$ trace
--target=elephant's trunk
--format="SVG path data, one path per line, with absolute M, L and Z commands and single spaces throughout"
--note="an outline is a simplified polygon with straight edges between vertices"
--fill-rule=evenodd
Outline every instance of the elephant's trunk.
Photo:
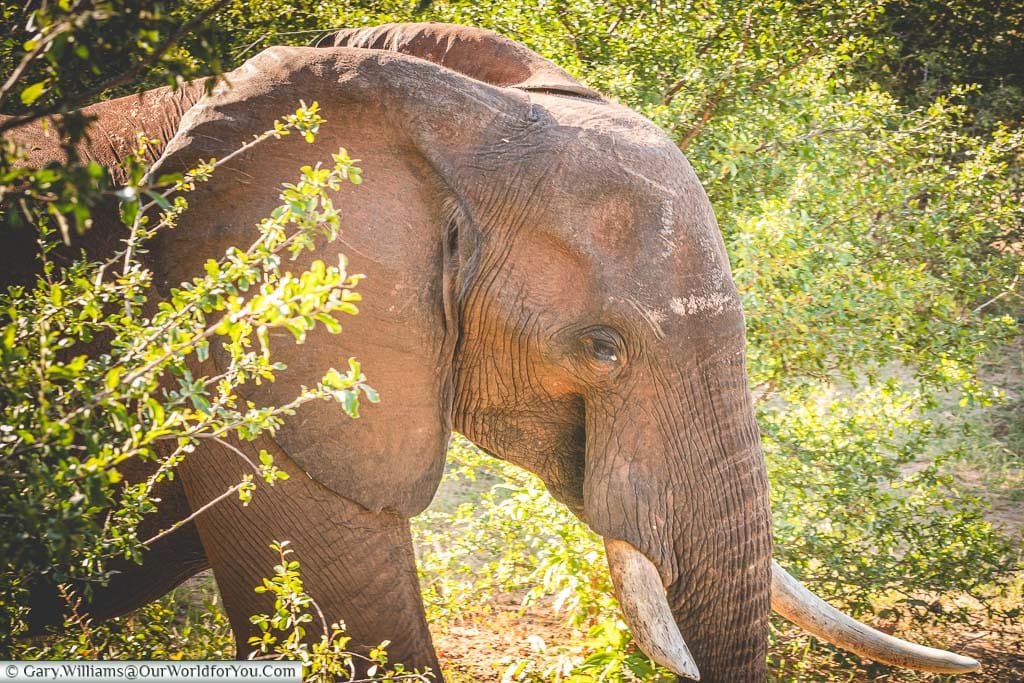
M 765 680 L 769 629 L 771 541 L 766 500 L 763 506 L 758 497 L 734 493 L 734 500 L 705 523 L 717 528 L 710 535 L 687 544 L 694 560 L 680 557 L 681 572 L 666 588 L 667 600 L 677 625 L 695 656 L 702 680 L 715 682 L 760 683 Z M 755 471 L 759 470 L 762 457 L 759 448 L 756 452 L 757 464 L 749 463 Z
M 646 401 L 606 409 L 588 406 L 588 441 L 585 504 L 588 522 L 606 538 L 617 596 L 640 649 L 679 674 L 696 678 L 689 665 L 694 663 L 702 681 L 757 682 L 765 680 L 772 552 L 767 476 L 747 384 L 742 352 L 711 354 L 702 364 L 667 376 L 667 370 L 653 369 L 655 394 Z M 642 567 L 646 558 L 660 577 L 660 584 L 640 599 L 638 582 L 645 569 L 625 570 L 629 563 Z M 613 420 L 612 437 L 589 439 L 598 431 L 598 420 Z M 673 621 L 679 633 L 665 632 L 665 622 Z

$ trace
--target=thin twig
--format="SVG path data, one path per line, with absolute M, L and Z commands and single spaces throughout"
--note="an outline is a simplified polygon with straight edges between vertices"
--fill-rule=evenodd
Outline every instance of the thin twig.
M 212 440 L 235 454 L 242 460 L 258 475 L 263 476 L 260 468 L 252 461 L 250 457 L 238 448 L 229 442 L 221 438 L 215 434 L 194 434 L 196 438 Z
M 997 301 L 1006 296 L 1013 293 L 1020 278 L 1019 274 L 1013 278 L 1007 289 L 987 301 L 976 307 L 969 312 L 973 315 L 978 313 Z
M 685 152 L 690 145 L 700 134 L 712 116 L 715 110 L 724 99 L 725 85 L 723 82 L 715 91 L 714 94 L 707 98 L 698 120 L 683 136 L 677 144 L 680 151 Z
M 171 526 L 143 542 L 143 545 L 150 546 L 157 541 L 167 536 L 176 531 L 193 520 L 201 514 L 223 500 L 236 493 L 244 486 L 246 482 L 239 482 L 215 498 L 194 511 L 189 515 L 175 523 Z
M 0 102 L 7 95 L 9 90 L 14 86 L 28 64 L 37 57 L 61 34 L 73 24 L 69 20 L 52 25 L 50 32 L 45 36 L 33 50 L 26 54 L 4 84 L 0 89 Z M 72 15 L 80 9 L 82 2 L 78 1 L 68 10 L 68 14 Z M 26 5 L 22 12 L 28 11 L 28 5 Z
M 566 10 L 564 9 L 555 13 L 559 23 L 563 26 L 568 35 L 570 44 L 574 53 L 578 60 L 585 62 L 585 57 L 579 45 L 576 33 L 578 31 L 566 15 Z
M 683 87 L 687 84 L 688 80 L 685 76 L 672 84 L 667 88 L 662 98 L 662 104 L 666 105 L 666 106 L 671 104 L 675 97 Z
M 755 153 L 781 147 L 806 141 L 814 138 L 836 134 L 854 133 L 863 132 L 870 132 L 878 129 L 864 126 L 852 126 L 850 127 L 835 127 L 811 130 L 806 133 L 785 141 L 775 140 L 764 142 L 755 149 Z M 889 131 L 894 133 L 897 131 Z
M 279 36 L 310 34 L 322 34 L 317 38 L 307 43 L 319 47 L 318 43 L 330 34 L 348 28 L 345 26 L 337 26 L 323 29 L 315 29 L 274 32 L 263 35 L 257 38 L 240 51 L 232 55 L 233 59 L 239 59 L 259 44 L 266 41 Z

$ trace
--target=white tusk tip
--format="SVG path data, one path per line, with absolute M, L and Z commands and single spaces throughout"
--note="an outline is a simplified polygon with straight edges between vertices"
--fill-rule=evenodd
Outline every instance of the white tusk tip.
M 680 651 L 669 653 L 662 651 L 658 651 L 652 648 L 651 652 L 647 652 L 643 647 L 647 643 L 643 643 L 640 648 L 656 663 L 668 669 L 677 675 L 681 677 L 697 681 L 701 681 L 701 676 L 691 654 L 685 647 Z
M 691 679 L 695 681 L 700 681 L 701 677 L 699 672 L 696 667 L 691 664 L 689 666 L 685 665 L 682 665 L 678 667 L 669 667 L 674 673 L 685 678 Z
M 954 673 L 969 673 L 977 671 L 981 668 L 980 662 L 971 657 L 963 655 L 952 654 L 950 665 L 958 667 L 959 670 Z

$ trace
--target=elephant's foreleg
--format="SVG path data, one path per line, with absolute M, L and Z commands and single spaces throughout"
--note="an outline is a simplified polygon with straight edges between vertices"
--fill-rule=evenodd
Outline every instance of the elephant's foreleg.
M 290 479 L 270 487 L 261 483 L 249 506 L 244 508 L 234 496 L 215 505 L 197 517 L 197 524 L 235 635 L 239 656 L 245 656 L 251 649 L 246 640 L 259 632 L 249 621 L 250 614 L 271 612 L 271 597 L 252 590 L 271 574 L 278 557 L 268 546 L 272 541 L 288 541 L 300 566 L 305 589 L 320 606 L 328 622 L 342 621 L 351 637 L 350 649 L 363 652 L 385 640 L 392 641 L 388 649 L 390 662 L 439 671 L 423 610 L 408 520 L 392 512 L 372 513 L 316 483 L 271 444 L 261 444 L 275 454 L 275 462 L 290 474 Z M 235 453 L 209 451 L 193 454 L 183 467 L 182 477 L 192 505 L 197 508 L 239 481 L 248 468 Z M 310 626 L 313 638 L 320 636 L 319 622 Z

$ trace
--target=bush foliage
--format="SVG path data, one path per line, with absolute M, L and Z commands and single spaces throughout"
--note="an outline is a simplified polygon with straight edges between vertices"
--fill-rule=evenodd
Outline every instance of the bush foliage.
M 109 561 L 121 556 L 141 563 L 143 550 L 202 512 L 203 508 L 146 538 L 138 534 L 143 517 L 158 510 L 157 488 L 203 440 L 217 442 L 246 460 L 252 471 L 206 506 L 236 495 L 247 505 L 259 478 L 270 484 L 288 477 L 263 450 L 255 461 L 236 445 L 275 431 L 302 404 L 315 400 L 336 400 L 351 417 L 358 417 L 359 397 L 378 400 L 354 358 L 344 373 L 331 368 L 315 387 L 305 388 L 286 404 L 258 405 L 244 398 L 244 386 L 272 380 L 285 367 L 270 357 L 269 334 L 276 329 L 288 330 L 299 344 L 318 323 L 338 334 L 337 314 L 356 314 L 358 275 L 347 274 L 344 256 L 334 266 L 315 259 L 307 269 L 294 274 L 287 265 L 319 239 L 333 241 L 339 236 L 340 216 L 329 195 L 344 182 L 361 183 L 361 172 L 343 148 L 333 155 L 331 167 L 301 167 L 298 180 L 280 188 L 281 205 L 256 226 L 256 239 L 205 263 L 203 272 L 161 297 L 142 256 L 157 233 L 173 229 L 188 206 L 187 194 L 229 159 L 262 143 L 297 133 L 311 144 L 322 121 L 316 103 L 301 107 L 224 159 L 206 161 L 187 173 L 152 177 L 143 173 L 140 160 L 150 140 L 139 134 L 140 147 L 128 162 L 129 182 L 118 190 L 120 216 L 127 229 L 122 247 L 103 261 L 80 259 L 63 268 L 46 258 L 64 236 L 46 221 L 55 214 L 34 213 L 24 200 L 22 220 L 35 220 L 43 264 L 35 287 L 14 286 L 1 295 L 0 360 L 3 364 L 0 493 L 6 522 L 0 531 L 4 559 L 0 582 L 2 648 L 8 652 L 25 629 L 31 589 L 44 584 L 56 585 L 68 603 L 71 623 L 82 627 L 75 651 L 84 656 L 97 647 L 78 608 L 97 584 L 107 582 Z M 279 596 L 277 613 L 258 622 L 267 638 L 254 644 L 264 657 L 299 653 L 307 615 L 298 612 L 311 603 L 283 546 L 278 576 L 259 589 Z M 340 658 L 346 641 L 338 625 L 312 653 L 312 678 L 352 667 Z M 47 169 L 13 168 L 7 178 L 46 184 Z M 212 345 L 224 351 L 225 359 L 215 368 L 207 363 Z M 125 480 L 125 467 L 139 473 L 139 463 L 149 463 L 140 479 Z M 138 651 L 130 641 L 115 655 Z

